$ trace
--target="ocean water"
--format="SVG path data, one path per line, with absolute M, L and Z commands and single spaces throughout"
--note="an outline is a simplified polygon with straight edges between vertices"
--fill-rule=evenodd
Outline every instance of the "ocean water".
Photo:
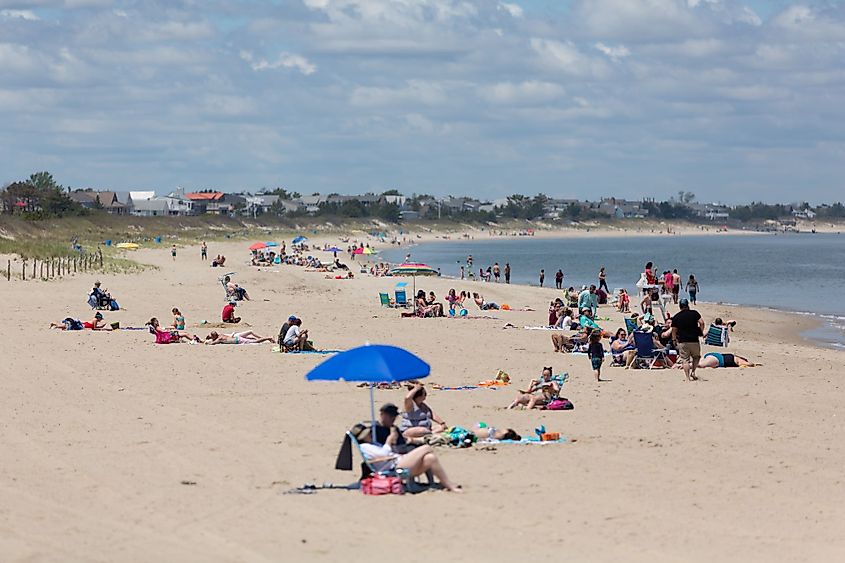
M 554 287 L 554 275 L 559 268 L 565 272 L 564 287 L 597 283 L 598 268 L 606 266 L 608 284 L 611 289 L 624 287 L 632 293 L 647 260 L 654 262 L 657 272 L 677 269 L 685 283 L 690 273 L 700 282 L 698 300 L 765 307 L 817 316 L 824 321 L 823 327 L 809 335 L 827 345 L 845 348 L 845 234 L 778 234 L 771 235 L 672 236 L 660 237 L 601 237 L 585 239 L 513 238 L 493 238 L 425 243 L 410 248 L 413 260 L 441 269 L 442 276 L 458 277 L 468 255 L 473 255 L 475 273 L 497 261 L 503 269 L 506 262 L 511 266 L 511 283 L 538 285 L 540 269 L 545 269 L 545 285 Z M 395 263 L 403 261 L 407 248 L 384 251 L 383 258 Z

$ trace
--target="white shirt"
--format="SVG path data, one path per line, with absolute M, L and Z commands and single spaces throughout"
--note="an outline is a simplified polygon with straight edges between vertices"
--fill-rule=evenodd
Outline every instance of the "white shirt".
M 379 446 L 369 443 L 360 443 L 361 453 L 369 460 L 380 458 L 391 458 L 389 459 L 376 461 L 370 463 L 376 471 L 381 471 L 390 470 L 394 468 L 396 464 L 397 455 L 392 450 L 390 446 Z
M 300 327 L 297 325 L 293 325 L 289 327 L 284 339 L 284 342 L 288 342 L 293 340 L 297 338 L 300 334 Z

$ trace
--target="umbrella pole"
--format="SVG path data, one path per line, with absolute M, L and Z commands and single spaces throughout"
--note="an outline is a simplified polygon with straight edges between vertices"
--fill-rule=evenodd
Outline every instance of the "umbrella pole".
M 374 404 L 374 389 L 375 383 L 371 383 L 369 389 L 370 393 L 371 411 L 371 419 L 372 423 L 371 430 L 371 440 L 374 445 L 382 445 L 378 443 L 376 432 L 376 422 Z

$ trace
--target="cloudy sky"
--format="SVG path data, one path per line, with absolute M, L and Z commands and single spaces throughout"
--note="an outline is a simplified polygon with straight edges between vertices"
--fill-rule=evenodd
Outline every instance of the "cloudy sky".
M 0 183 L 21 178 L 36 170 L 50 170 L 64 185 L 124 189 L 218 188 L 235 190 L 283 186 L 302 192 L 349 193 L 397 188 L 407 193 L 470 194 L 492 198 L 517 192 L 568 197 L 663 197 L 684 189 L 710 201 L 787 200 L 831 201 L 845 198 L 845 4 L 832 0 L 149 0 L 0 0 Z

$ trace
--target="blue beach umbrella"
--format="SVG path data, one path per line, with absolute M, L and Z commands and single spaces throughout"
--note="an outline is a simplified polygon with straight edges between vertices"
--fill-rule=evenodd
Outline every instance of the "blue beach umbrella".
M 301 235 L 296 237 L 292 240 L 293 245 L 294 244 L 299 244 L 309 239 L 306 238 L 308 237 L 302 236 Z
M 405 381 L 428 377 L 431 367 L 419 357 L 404 349 L 387 345 L 364 345 L 336 355 L 319 364 L 306 375 L 307 381 L 349 381 L 369 383 L 372 425 L 375 429 L 375 415 L 373 389 L 375 384 Z M 375 438 L 375 431 L 371 435 Z
M 267 246 L 265 247 L 275 247 L 279 246 L 279 244 L 275 242 L 270 241 L 263 243 Z

